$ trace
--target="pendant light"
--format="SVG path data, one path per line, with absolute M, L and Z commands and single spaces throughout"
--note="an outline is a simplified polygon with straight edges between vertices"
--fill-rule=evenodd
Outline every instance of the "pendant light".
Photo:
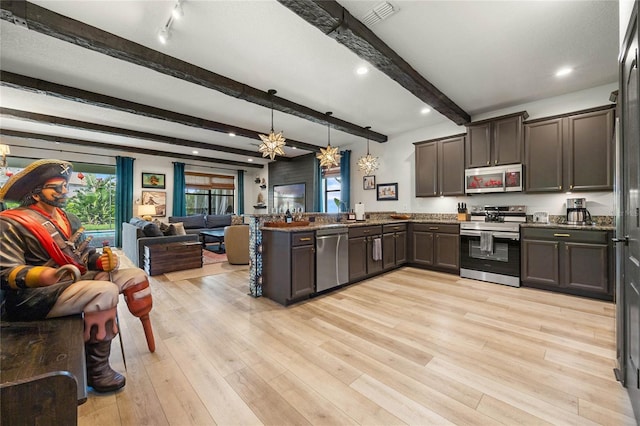
M 328 120 L 327 118 L 328 136 L 328 144 L 327 148 L 320 148 L 320 153 L 316 155 L 316 158 L 320 160 L 320 167 L 324 167 L 339 166 L 339 163 L 341 156 L 339 153 L 339 148 L 331 147 L 330 142 L 330 126 L 329 119 L 333 112 L 327 112 Z
M 259 146 L 259 150 L 263 155 L 263 157 L 269 157 L 273 161 L 276 155 L 284 156 L 286 154 L 282 149 L 285 145 L 286 140 L 283 136 L 282 131 L 276 134 L 275 135 L 273 124 L 273 96 L 278 91 L 271 89 L 267 91 L 271 98 L 271 129 L 269 135 L 258 134 L 262 142 Z
M 369 150 L 369 141 L 368 132 L 371 126 L 366 127 L 367 131 L 367 152 L 366 156 L 361 157 L 358 161 L 358 166 L 361 171 L 363 171 L 365 175 L 370 175 L 378 169 L 378 157 L 374 157 L 370 155 Z

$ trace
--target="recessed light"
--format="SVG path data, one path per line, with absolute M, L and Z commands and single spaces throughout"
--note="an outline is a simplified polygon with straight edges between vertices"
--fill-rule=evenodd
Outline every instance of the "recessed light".
M 565 76 L 569 74 L 573 71 L 573 69 L 569 67 L 565 67 L 558 70 L 555 75 L 557 76 L 555 77 L 561 77 Z
M 356 73 L 359 75 L 364 75 L 368 73 L 369 71 L 368 67 L 364 66 L 363 66 L 356 68 Z
M 193 150 L 192 153 L 192 154 L 196 154 L 196 156 L 199 152 L 197 150 Z
M 235 133 L 231 132 L 227 134 L 231 137 L 235 137 L 237 135 Z
M 246 161 L 251 162 L 253 162 L 253 160 L 254 159 L 250 158 Z
M 292 149 L 295 150 L 298 148 L 295 146 L 291 146 Z
M 420 110 L 420 113 L 423 115 L 429 114 L 427 113 L 431 112 L 431 109 L 427 107 L 425 107 Z

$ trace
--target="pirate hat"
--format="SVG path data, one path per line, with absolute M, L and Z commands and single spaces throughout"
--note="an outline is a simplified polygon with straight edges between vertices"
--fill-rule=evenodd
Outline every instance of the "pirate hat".
M 44 185 L 45 182 L 53 178 L 63 178 L 69 181 L 72 171 L 72 164 L 66 161 L 51 159 L 43 159 L 32 163 L 19 172 L 10 177 L 10 178 L 0 190 L 0 201 L 20 201 L 37 187 Z

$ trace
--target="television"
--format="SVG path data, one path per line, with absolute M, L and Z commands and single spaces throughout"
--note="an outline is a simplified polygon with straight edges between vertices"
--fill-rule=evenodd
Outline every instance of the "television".
M 297 183 L 299 184 L 274 185 L 273 190 L 273 206 L 277 213 L 284 213 L 287 209 L 293 212 L 305 212 L 305 183 Z

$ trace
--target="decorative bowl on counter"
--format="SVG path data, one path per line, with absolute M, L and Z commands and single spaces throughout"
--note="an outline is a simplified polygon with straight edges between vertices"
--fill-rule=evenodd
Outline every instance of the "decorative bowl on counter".
M 392 214 L 389 216 L 393 219 L 400 219 L 405 220 L 410 218 L 410 215 L 402 214 Z
M 262 225 L 265 227 L 273 227 L 277 228 L 292 227 L 296 227 L 307 226 L 311 223 L 308 221 L 295 221 L 290 223 L 284 222 L 266 222 Z

